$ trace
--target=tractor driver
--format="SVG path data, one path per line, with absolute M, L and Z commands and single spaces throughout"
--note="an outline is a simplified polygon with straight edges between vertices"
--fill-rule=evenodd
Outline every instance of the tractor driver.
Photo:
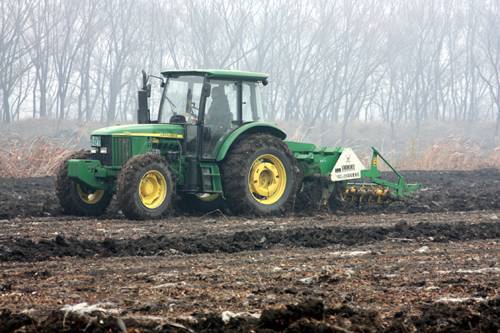
M 221 85 L 212 88 L 211 95 L 212 101 L 207 113 L 206 125 L 215 128 L 217 132 L 221 131 L 225 132 L 231 125 L 233 118 L 230 108 L 227 96 L 225 92 L 225 86 L 221 84 Z

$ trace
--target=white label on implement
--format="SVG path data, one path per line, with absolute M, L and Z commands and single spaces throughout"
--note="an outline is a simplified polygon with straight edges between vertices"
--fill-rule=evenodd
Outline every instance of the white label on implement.
M 331 180 L 334 182 L 361 178 L 361 171 L 366 169 L 362 163 L 356 155 L 351 148 L 344 148 L 342 152 L 331 173 Z

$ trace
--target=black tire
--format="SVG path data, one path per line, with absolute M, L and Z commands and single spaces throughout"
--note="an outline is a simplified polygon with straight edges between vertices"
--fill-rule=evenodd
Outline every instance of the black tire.
M 174 183 L 166 160 L 159 155 L 148 153 L 149 154 L 140 155 L 133 157 L 126 162 L 119 174 L 117 181 L 117 198 L 119 207 L 127 218 L 140 220 L 149 219 L 154 219 L 162 217 L 169 209 L 171 205 L 173 195 L 175 192 Z M 144 176 L 150 171 L 159 173 L 163 176 L 166 183 L 166 193 L 157 207 L 149 208 L 144 204 L 141 198 L 139 187 Z
M 300 172 L 295 159 L 285 143 L 277 137 L 267 134 L 252 134 L 241 139 L 232 146 L 227 156 L 221 165 L 223 188 L 227 206 L 232 213 L 239 214 L 268 215 L 276 215 L 291 212 L 294 204 L 295 198 L 299 184 Z M 258 201 L 249 188 L 249 174 L 255 160 L 260 156 L 270 154 L 281 160 L 286 173 L 286 182 L 284 192 L 276 202 L 271 204 L 264 204 Z
M 212 200 L 207 200 L 202 198 L 197 195 L 193 194 L 186 194 L 181 197 L 180 202 L 181 210 L 192 213 L 207 213 L 219 210 L 222 211 L 225 206 L 225 201 L 222 197 L 222 195 L 218 195 L 217 197 Z
M 56 194 L 65 214 L 83 216 L 98 216 L 104 214 L 112 198 L 113 194 L 111 191 L 105 191 L 99 192 L 100 199 L 99 199 L 94 203 L 89 203 L 85 202 L 81 194 L 82 192 L 90 194 L 95 193 L 91 188 L 68 177 L 67 166 L 67 161 L 70 159 L 90 159 L 90 152 L 82 150 L 72 154 L 60 164 L 56 174 Z

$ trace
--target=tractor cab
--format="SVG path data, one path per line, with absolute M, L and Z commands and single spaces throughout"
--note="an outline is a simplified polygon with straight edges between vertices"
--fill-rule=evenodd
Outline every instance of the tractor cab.
M 157 120 L 151 121 L 147 105 L 140 106 L 138 119 L 143 119 L 147 122 L 154 123 L 160 123 L 179 124 L 185 127 L 185 152 L 191 156 L 198 155 L 201 159 L 214 160 L 225 138 L 232 132 L 246 123 L 262 121 L 263 113 L 260 86 L 267 84 L 267 74 L 261 73 L 226 70 L 189 70 L 185 71 L 163 71 L 162 91 Z M 148 87 L 146 78 L 143 90 L 148 94 Z M 146 116 L 140 115 L 145 112 Z

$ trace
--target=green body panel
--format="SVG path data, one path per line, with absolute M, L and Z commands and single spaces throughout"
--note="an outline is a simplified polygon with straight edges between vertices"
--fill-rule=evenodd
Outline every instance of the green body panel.
M 300 165 L 304 178 L 313 177 L 325 177 L 329 176 L 334 166 L 341 154 L 343 149 L 340 147 L 333 148 L 323 147 L 318 147 L 313 144 L 289 141 L 285 141 L 289 148 Z
M 305 180 L 316 177 L 325 177 L 330 178 L 330 175 L 343 150 L 342 146 L 330 148 L 326 147 L 318 147 L 313 144 L 289 141 L 285 141 L 297 160 L 302 171 Z M 421 184 L 407 184 L 403 176 L 372 146 L 372 156 L 369 169 L 361 170 L 361 179 L 356 181 L 363 181 L 382 186 L 390 189 L 393 196 L 398 197 L 402 197 L 412 193 L 421 188 Z M 383 179 L 378 167 L 378 162 L 379 158 L 388 166 L 397 177 L 397 181 L 394 182 Z
M 201 162 L 200 165 L 202 177 L 202 191 L 206 193 L 222 193 L 222 186 L 221 175 L 220 170 L 218 164 L 211 162 Z
M 170 139 L 164 139 L 152 138 L 151 149 L 153 151 L 159 152 L 161 155 L 166 156 L 169 162 L 169 168 L 177 184 L 183 185 L 185 181 L 185 174 L 183 170 L 185 163 L 185 159 L 182 153 L 182 141 L 178 140 Z
M 204 76 L 213 79 L 229 79 L 251 81 L 261 81 L 266 79 L 269 75 L 266 73 L 245 71 L 233 70 L 209 69 L 193 69 L 191 70 L 170 70 L 162 72 L 163 75 L 169 77 L 174 77 L 186 75 L 191 75 Z
M 273 124 L 264 122 L 252 122 L 250 123 L 246 123 L 227 135 L 224 139 L 220 141 L 220 142 L 216 148 L 217 153 L 216 158 L 217 161 L 222 161 L 225 157 L 231 146 L 240 136 L 244 134 L 257 133 L 268 133 L 276 136 L 281 139 L 286 139 L 286 133 Z
M 94 131 L 91 135 L 101 135 L 124 136 L 130 136 L 134 135 L 147 136 L 151 134 L 150 136 L 155 136 L 169 138 L 182 138 L 184 134 L 184 129 L 182 125 L 172 124 L 132 124 L 130 125 L 120 125 L 102 128 Z
M 119 169 L 102 166 L 100 161 L 94 160 L 80 160 L 72 159 L 68 161 L 68 176 L 71 177 L 76 178 L 95 189 L 101 189 L 112 190 L 115 183 L 108 180 L 113 179 L 117 176 Z
M 184 137 L 184 128 L 182 125 L 170 124 L 134 124 L 130 125 L 121 125 L 102 128 L 92 132 L 91 139 L 91 146 L 98 149 L 103 146 L 103 140 L 108 140 L 108 147 L 111 147 L 111 156 L 109 165 L 102 165 L 101 161 L 97 160 L 72 160 L 68 161 L 68 175 L 96 189 L 103 189 L 114 190 L 116 176 L 125 162 L 131 157 L 151 152 L 160 154 L 169 157 L 169 165 L 174 177 L 178 184 L 184 184 L 184 179 L 182 149 L 182 140 Z

